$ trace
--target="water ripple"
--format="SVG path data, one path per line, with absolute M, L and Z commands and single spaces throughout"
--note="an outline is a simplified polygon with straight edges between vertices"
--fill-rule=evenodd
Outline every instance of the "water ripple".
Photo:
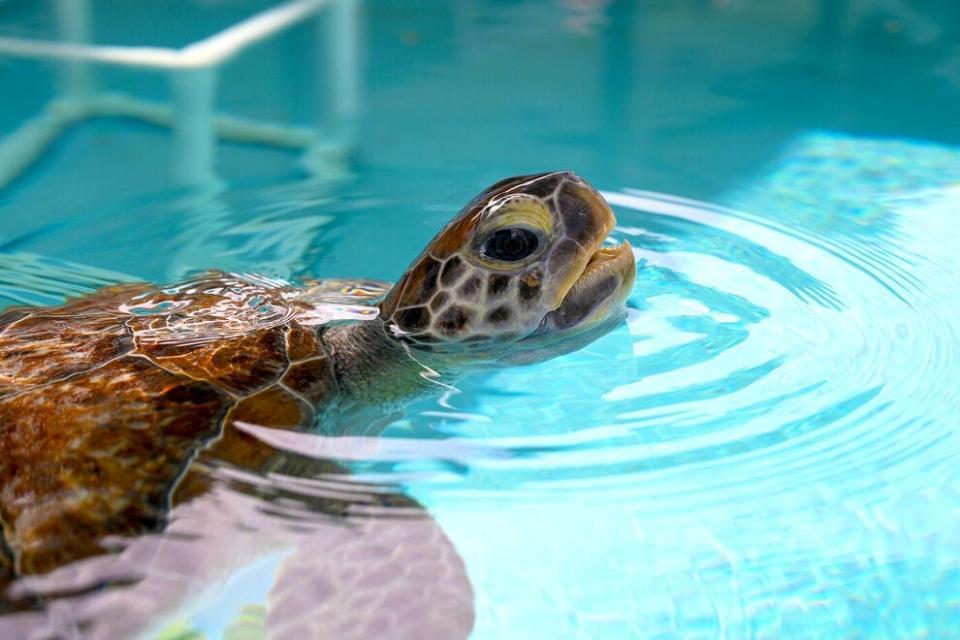
M 526 499 L 547 500 L 576 491 L 597 504 L 658 498 L 672 514 L 689 509 L 757 509 L 760 515 L 786 496 L 816 501 L 824 499 L 812 487 L 830 487 L 841 495 L 884 496 L 895 482 L 899 491 L 920 490 L 933 475 L 950 484 L 944 473 L 956 455 L 955 434 L 946 427 L 957 409 L 954 384 L 960 327 L 942 308 L 957 295 L 943 281 L 944 264 L 930 254 L 918 260 L 916 246 L 950 246 L 950 238 L 913 237 L 886 226 L 875 236 L 818 237 L 764 219 L 761 215 L 670 196 L 630 190 L 605 193 L 621 223 L 615 233 L 635 245 L 640 271 L 626 328 L 560 363 L 500 374 L 492 383 L 463 382 L 461 399 L 453 398 L 453 408 L 466 414 L 461 420 L 441 419 L 426 406 L 402 430 L 478 438 L 498 456 L 478 450 L 466 477 L 417 477 L 422 493 L 442 502 L 455 496 L 495 500 L 520 492 Z M 947 188 L 934 197 L 928 191 L 885 201 L 892 209 L 935 217 L 946 215 L 960 198 L 959 190 Z M 917 460 L 927 460 L 928 474 L 917 474 Z M 410 463 L 389 467 L 401 476 Z M 625 341 L 632 345 L 632 357 L 623 357 Z M 942 229 L 942 222 L 930 219 L 929 229 Z M 484 401 L 494 386 L 497 400 Z M 660 511 L 648 504 L 647 516 Z M 475 413 L 493 420 L 470 419 Z

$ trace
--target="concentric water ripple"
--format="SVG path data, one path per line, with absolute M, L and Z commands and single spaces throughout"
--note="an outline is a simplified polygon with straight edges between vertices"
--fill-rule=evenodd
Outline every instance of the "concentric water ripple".
M 870 637 L 906 637 L 922 632 L 951 638 L 960 615 L 960 528 L 960 445 L 956 432 L 960 345 L 958 231 L 950 219 L 960 202 L 960 163 L 954 153 L 933 180 L 918 151 L 909 154 L 927 174 L 898 181 L 877 180 L 875 142 L 851 151 L 852 141 L 817 135 L 766 181 L 731 195 L 732 208 L 633 189 L 606 193 L 619 218 L 618 239 L 630 238 L 641 266 L 626 328 L 559 362 L 466 381 L 438 407 L 428 403 L 392 432 L 397 436 L 446 437 L 478 446 L 476 457 L 460 468 L 438 466 L 437 451 L 419 461 L 371 464 L 368 470 L 408 479 L 412 491 L 452 532 L 491 605 L 480 618 L 477 637 L 496 637 L 566 601 L 571 617 L 555 619 L 550 629 L 529 629 L 530 637 L 653 637 L 844 637 L 853 628 Z M 502 580 L 505 565 L 520 583 L 525 574 L 556 588 L 531 594 Z M 849 188 L 844 199 L 837 192 L 831 158 L 841 159 Z
M 512 475 L 527 489 L 590 489 L 609 480 L 619 499 L 625 490 L 658 491 L 647 476 L 638 488 L 624 478 L 683 469 L 682 486 L 709 495 L 716 483 L 689 482 L 698 473 L 716 474 L 713 463 L 721 464 L 725 475 L 775 493 L 835 482 L 877 482 L 879 469 L 885 483 L 898 471 L 897 461 L 912 459 L 950 438 L 943 426 L 956 409 L 958 322 L 943 306 L 956 297 L 956 262 L 949 250 L 954 233 L 944 218 L 957 200 L 957 190 L 885 191 L 880 186 L 869 202 L 881 201 L 886 218 L 924 216 L 925 225 L 879 225 L 876 236 L 863 228 L 858 236 L 812 238 L 811 230 L 786 228 L 777 218 L 658 194 L 633 191 L 605 193 L 619 213 L 618 234 L 634 244 L 640 270 L 628 320 L 629 339 L 621 331 L 559 364 L 503 373 L 492 381 L 466 381 L 447 421 L 436 422 L 436 411 L 424 418 L 430 429 L 457 435 L 488 436 L 484 444 L 504 447 L 513 457 L 475 462 L 504 480 Z M 470 405 L 476 395 L 497 395 L 478 411 Z M 899 481 L 928 484 L 909 469 Z M 942 457 L 931 451 L 929 474 L 937 472 Z M 621 347 L 630 339 L 633 358 Z M 718 493 L 729 496 L 729 486 L 719 486 Z M 754 491 L 758 502 L 770 497 Z M 679 490 L 671 475 L 672 493 Z

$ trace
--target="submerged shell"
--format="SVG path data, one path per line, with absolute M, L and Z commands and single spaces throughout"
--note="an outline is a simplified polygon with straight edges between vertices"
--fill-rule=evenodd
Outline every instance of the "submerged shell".
M 310 426 L 317 410 L 336 393 L 336 383 L 320 338 L 321 327 L 335 321 L 372 319 L 378 310 L 373 306 L 386 289 L 381 283 L 350 281 L 314 282 L 307 289 L 260 277 L 215 272 L 162 290 L 145 283 L 112 286 L 57 308 L 12 309 L 0 314 L 0 466 L 0 584 L 17 575 L 43 573 L 68 562 L 103 552 L 102 539 L 110 535 L 131 535 L 158 528 L 173 505 L 205 491 L 206 480 L 190 468 L 201 449 L 223 461 L 261 472 L 273 453 L 233 426 L 242 423 L 287 429 Z

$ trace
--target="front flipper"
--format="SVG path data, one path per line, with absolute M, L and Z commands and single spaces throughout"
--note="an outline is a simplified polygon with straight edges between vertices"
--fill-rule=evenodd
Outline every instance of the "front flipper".
M 268 597 L 268 638 L 280 640 L 336 638 L 340 640 L 455 640 L 468 637 L 474 622 L 473 592 L 463 561 L 438 524 L 423 511 L 411 512 L 405 516 L 388 514 L 349 519 L 348 525 L 306 537 L 283 563 Z
M 454 640 L 468 636 L 473 624 L 473 593 L 463 562 L 434 519 L 408 498 L 350 483 L 348 478 L 318 480 L 277 477 L 274 485 L 278 499 L 272 504 L 222 485 L 177 508 L 165 532 L 131 538 L 120 553 L 88 558 L 45 575 L 23 578 L 13 585 L 17 596 L 48 599 L 47 609 L 0 617 L 0 637 L 105 639 L 147 637 L 171 619 L 188 616 L 198 603 L 220 598 L 220 588 L 235 571 L 267 555 L 283 554 L 277 575 L 263 575 L 261 585 L 274 580 L 267 599 L 267 638 L 306 640 L 381 640 Z M 292 485 L 310 486 L 304 493 L 320 494 L 307 499 L 292 497 Z

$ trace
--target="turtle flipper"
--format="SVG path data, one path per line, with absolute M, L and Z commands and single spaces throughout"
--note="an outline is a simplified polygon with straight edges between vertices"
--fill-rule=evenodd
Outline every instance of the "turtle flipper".
M 473 592 L 463 561 L 438 524 L 424 510 L 404 516 L 378 516 L 349 519 L 347 526 L 330 527 L 301 541 L 295 552 L 284 561 L 268 597 L 267 629 L 269 639 L 278 640 L 336 638 L 340 640 L 404 640 L 453 640 L 469 636 L 474 620 Z
M 407 497 L 388 494 L 358 494 L 346 503 L 330 496 L 302 507 L 313 512 L 311 516 L 296 508 L 297 519 L 263 519 L 262 501 L 220 486 L 178 507 L 164 533 L 142 535 L 126 541 L 127 546 L 119 554 L 90 557 L 45 575 L 20 578 L 14 585 L 13 597 L 49 599 L 47 608 L 0 617 L 0 637 L 39 638 L 83 637 L 92 640 L 141 637 L 147 624 L 155 629 L 172 615 L 187 615 L 182 604 L 199 602 L 238 567 L 268 553 L 286 553 L 267 598 L 266 639 L 454 640 L 468 637 L 474 622 L 473 593 L 463 562 L 437 523 Z M 372 515 L 343 515 L 368 509 Z
M 0 638 L 83 638 L 87 640 L 106 640 L 147 637 L 173 615 L 178 615 L 228 578 L 232 571 L 255 558 L 290 544 L 280 533 L 269 529 L 270 523 L 257 518 L 258 501 L 223 487 L 217 487 L 174 509 L 165 531 L 115 539 L 115 544 L 122 547 L 114 553 L 92 556 L 69 564 L 45 574 L 19 577 L 9 588 L 11 602 L 22 602 L 33 599 L 44 608 L 0 617 Z M 261 523 L 262 527 L 243 527 L 248 523 Z

